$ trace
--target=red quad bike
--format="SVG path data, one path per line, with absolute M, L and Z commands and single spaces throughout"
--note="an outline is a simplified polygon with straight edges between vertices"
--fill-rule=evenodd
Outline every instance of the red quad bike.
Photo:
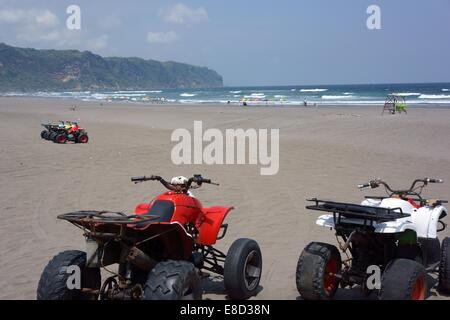
M 71 129 L 67 130 L 62 130 L 53 135 L 53 142 L 61 144 L 67 143 L 65 142 L 70 141 L 77 143 L 87 143 L 89 139 L 87 132 L 84 128 L 82 128 L 77 125 L 74 129 L 73 126 Z
M 246 299 L 256 294 L 259 289 L 262 267 L 262 257 L 260 249 L 256 241 L 245 238 L 234 240 L 226 255 L 212 246 L 225 236 L 228 225 L 222 222 L 233 207 L 215 207 L 205 208 L 189 191 L 205 184 L 216 184 L 196 174 L 191 178 L 177 177 L 172 179 L 170 183 L 158 176 L 132 178 L 132 182 L 160 181 L 169 191 L 158 196 L 149 203 L 138 204 L 133 215 L 127 215 L 118 212 L 96 211 L 81 211 L 58 215 L 59 219 L 66 220 L 83 230 L 86 241 L 86 252 L 75 250 L 64 251 L 55 256 L 44 269 L 39 282 L 37 292 L 37 300 L 54 300 L 73 299 L 128 300 L 132 299 L 159 300 L 201 299 L 203 291 L 201 283 L 206 270 L 223 276 L 225 288 L 231 299 Z M 81 276 L 80 285 L 71 290 L 67 284 L 71 282 L 74 266 L 79 268 Z M 100 267 L 113 274 L 102 281 L 100 271 Z M 118 264 L 118 271 L 112 271 L 111 264 Z
M 76 125 L 69 129 L 64 128 L 64 125 L 50 124 L 42 124 L 46 129 L 41 132 L 41 138 L 52 141 L 56 143 L 63 144 L 67 142 L 67 141 L 71 141 L 77 143 L 88 143 L 89 139 L 87 131 L 83 128 L 79 127 L 77 123 L 72 123 Z

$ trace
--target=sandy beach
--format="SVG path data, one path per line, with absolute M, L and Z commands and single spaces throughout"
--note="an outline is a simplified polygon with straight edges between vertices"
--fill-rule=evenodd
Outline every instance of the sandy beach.
M 216 246 L 226 251 L 233 240 L 240 237 L 254 238 L 260 244 L 263 255 L 262 291 L 253 299 L 297 299 L 299 295 L 295 286 L 295 269 L 300 251 L 312 240 L 335 243 L 333 232 L 315 225 L 317 213 L 305 211 L 306 198 L 315 196 L 327 199 L 358 202 L 367 194 L 383 194 L 383 190 L 360 192 L 355 185 L 379 177 L 397 187 L 408 186 L 413 179 L 425 177 L 441 178 L 446 183 L 427 187 L 424 195 L 450 200 L 450 108 L 411 108 L 407 115 L 381 116 L 381 106 L 324 107 L 245 107 L 218 105 L 159 105 L 103 104 L 57 99 L 0 98 L 0 244 L 0 299 L 35 299 L 38 280 L 43 269 L 52 256 L 65 249 L 85 248 L 81 231 L 64 221 L 56 220 L 57 214 L 84 209 L 105 209 L 132 213 L 136 204 L 147 201 L 164 190 L 159 183 L 131 184 L 130 176 L 155 174 L 166 177 L 199 173 L 218 182 L 220 186 L 205 186 L 194 193 L 205 205 L 228 205 L 236 207 L 228 217 L 229 229 L 226 237 Z M 174 165 L 170 157 L 173 144 L 170 139 L 173 130 L 179 128 L 192 129 L 195 120 L 202 120 L 204 128 L 246 128 L 264 129 L 276 128 L 280 130 L 280 167 L 277 175 L 261 176 L 258 165 Z M 89 131 L 90 141 L 87 145 L 75 144 L 59 145 L 40 139 L 41 123 L 60 120 L 76 120 Z M 226 298 L 218 279 L 216 284 L 207 283 L 204 298 L 215 299 Z M 339 289 L 336 299 L 365 298 L 359 291 Z M 429 299 L 450 299 L 432 289 Z M 448 229 L 440 233 L 440 238 L 450 235 Z

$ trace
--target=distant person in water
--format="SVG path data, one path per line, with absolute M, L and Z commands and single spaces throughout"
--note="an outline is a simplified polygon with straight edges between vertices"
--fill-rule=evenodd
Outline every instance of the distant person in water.
M 307 100 L 305 98 L 303 102 L 304 106 L 307 106 Z

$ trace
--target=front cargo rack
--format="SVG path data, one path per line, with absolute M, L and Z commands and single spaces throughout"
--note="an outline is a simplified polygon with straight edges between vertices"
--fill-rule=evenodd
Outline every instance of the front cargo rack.
M 328 212 L 332 212 L 334 217 L 335 225 L 343 223 L 342 218 L 347 219 L 362 219 L 364 225 L 373 225 L 374 221 L 376 223 L 391 221 L 411 216 L 403 212 L 401 208 L 388 208 L 367 206 L 354 204 L 322 200 L 313 198 L 306 200 L 314 203 L 315 204 L 305 206 L 307 209 Z

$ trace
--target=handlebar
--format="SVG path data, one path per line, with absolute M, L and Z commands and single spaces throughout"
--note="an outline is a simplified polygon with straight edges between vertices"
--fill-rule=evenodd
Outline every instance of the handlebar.
M 359 184 L 358 187 L 360 189 L 365 189 L 370 187 L 370 183 L 366 183 L 364 184 Z
M 157 181 L 161 180 L 161 177 L 152 175 L 152 176 L 149 177 L 143 176 L 132 177 L 131 180 L 133 182 L 138 183 L 146 181 L 159 180 Z
M 398 195 L 402 196 L 410 194 L 419 196 L 420 198 L 421 189 L 429 183 L 443 183 L 443 179 L 426 178 L 418 179 L 414 180 L 410 188 L 405 190 L 394 190 L 385 182 L 380 179 L 376 179 L 372 180 L 368 183 L 358 185 L 358 188 L 362 190 L 363 189 L 369 188 L 373 189 L 383 185 L 386 189 L 390 195 Z M 416 185 L 421 183 L 423 184 L 416 187 Z M 416 189 L 420 189 L 417 193 Z
M 197 174 L 188 180 L 188 186 L 190 186 L 193 182 L 197 184 L 197 185 L 201 185 L 203 183 L 215 185 L 219 186 L 218 185 L 220 184 L 211 181 L 211 179 L 206 179 L 201 176 L 202 175 Z
M 218 186 L 219 184 L 211 181 L 211 179 L 207 179 L 203 178 L 200 174 L 197 174 L 192 177 L 188 179 L 184 185 L 170 183 L 163 179 L 162 177 L 153 175 L 149 176 L 143 176 L 131 177 L 131 181 L 135 183 L 139 183 L 147 181 L 160 181 L 167 189 L 178 192 L 186 192 L 190 189 L 198 188 L 204 183 Z M 192 186 L 192 182 L 196 184 L 196 187 Z
M 443 180 L 441 179 L 436 179 L 426 178 L 429 183 L 443 183 Z

